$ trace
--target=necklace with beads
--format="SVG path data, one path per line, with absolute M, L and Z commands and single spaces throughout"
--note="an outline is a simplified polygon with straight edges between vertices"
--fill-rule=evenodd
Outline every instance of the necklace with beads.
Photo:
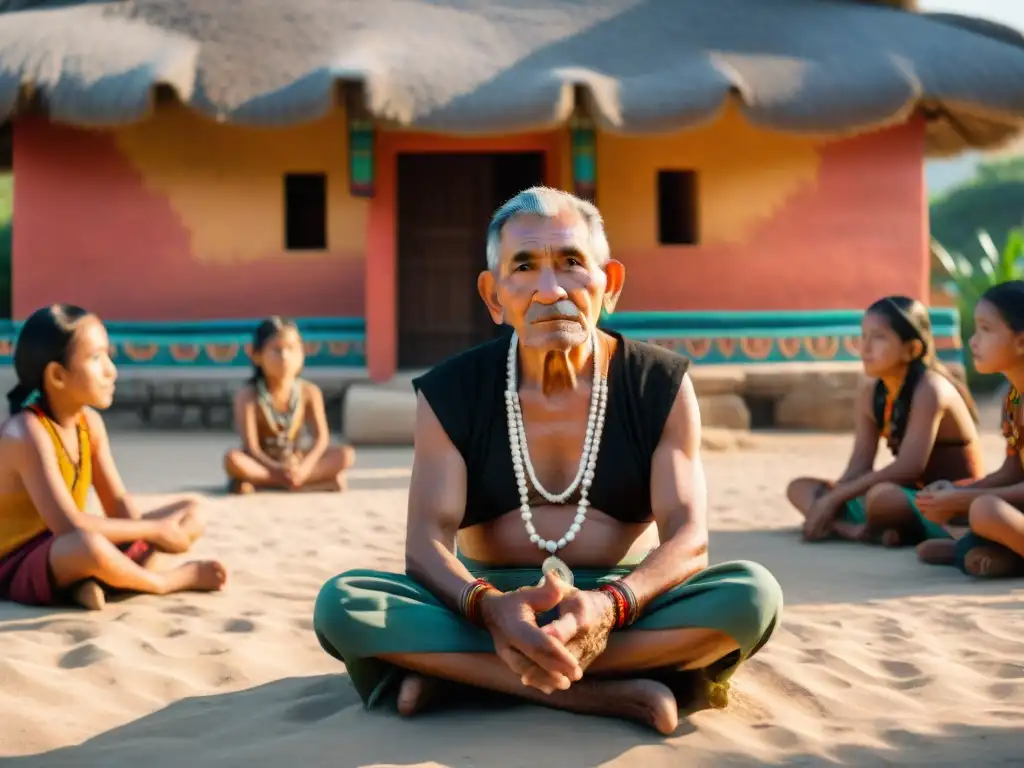
M 272 396 L 264 380 L 260 379 L 256 384 L 258 404 L 266 419 L 273 433 L 269 441 L 280 451 L 290 455 L 292 447 L 291 428 L 298 414 L 300 397 L 300 388 L 298 382 L 294 383 L 291 390 L 286 411 L 280 413 L 275 407 Z
M 511 455 L 520 501 L 520 511 L 526 532 L 533 544 L 551 554 L 542 566 L 542 572 L 557 571 L 562 578 L 572 584 L 572 572 L 559 558 L 552 556 L 573 541 L 584 523 L 589 505 L 589 490 L 593 480 L 604 425 L 608 390 L 607 377 L 602 368 L 597 335 L 592 331 L 590 337 L 594 369 L 589 415 L 580 461 L 575 478 L 562 493 L 552 493 L 542 485 L 532 465 L 518 391 L 517 370 L 518 335 L 512 334 L 507 360 L 507 386 L 505 394 L 508 431 Z M 538 534 L 532 519 L 527 478 L 542 498 L 553 504 L 563 504 L 579 489 L 580 495 L 574 520 L 563 536 L 557 539 L 545 539 Z

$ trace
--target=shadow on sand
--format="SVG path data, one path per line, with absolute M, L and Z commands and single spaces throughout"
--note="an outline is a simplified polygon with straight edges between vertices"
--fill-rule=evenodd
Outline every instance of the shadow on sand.
M 766 763 L 736 752 L 724 754 L 686 745 L 685 738 L 697 729 L 685 721 L 675 736 L 684 740 L 670 744 L 636 725 L 525 707 L 448 711 L 403 721 L 386 708 L 365 712 L 344 674 L 281 680 L 244 691 L 186 699 L 77 745 L 42 754 L 4 760 L 7 768 L 144 765 L 148 768 L 178 768 L 182 766 L 329 766 L 339 768 L 373 765 L 407 766 L 438 765 L 455 767 L 544 765 L 542 745 L 572 743 L 557 750 L 559 768 L 590 768 L 638 750 L 634 758 L 646 766 L 752 766 Z M 986 766 L 1018 764 L 1020 734 L 1017 730 L 956 726 L 941 734 L 921 734 L 896 728 L 884 734 L 886 746 L 843 746 L 832 751 L 830 759 L 842 765 L 921 764 L 922 751 L 943 756 L 941 761 L 928 760 L 931 765 L 966 765 L 983 753 Z M 791 754 L 773 765 L 818 766 L 829 762 L 816 753 Z
M 923 565 L 917 559 L 913 548 L 890 549 L 840 541 L 831 541 L 809 544 L 803 542 L 798 528 L 788 529 L 725 531 L 712 531 L 709 539 L 712 563 L 736 560 L 753 560 L 767 567 L 782 585 L 787 607 L 817 604 L 862 604 L 866 602 L 914 597 L 953 595 L 964 597 L 1006 596 L 1009 586 L 1024 586 L 1024 580 L 980 580 L 969 578 L 953 567 Z M 826 578 L 816 579 L 815 574 L 828 574 Z
M 740 751 L 710 751 L 693 721 L 685 720 L 670 743 L 637 725 L 585 717 L 531 707 L 446 710 L 403 721 L 386 708 L 365 712 L 345 673 L 279 680 L 248 690 L 184 699 L 77 745 L 4 761 L 6 768 L 41 766 L 49 768 L 143 764 L 148 768 L 188 766 L 290 766 L 441 765 L 454 767 L 544 765 L 543 745 L 573 743 L 556 749 L 559 768 L 600 765 L 624 756 L 647 767 L 680 765 L 748 766 L 766 764 Z M 999 607 L 1019 611 L 1024 605 L 1019 594 L 1008 594 L 1007 582 L 972 582 L 953 569 L 918 565 L 912 549 L 896 551 L 845 543 L 802 544 L 796 530 L 722 531 L 712 533 L 712 560 L 751 559 L 766 565 L 782 583 L 788 608 L 953 594 L 967 600 L 1002 596 Z M 958 726 L 937 734 L 894 729 L 883 734 L 884 746 L 838 746 L 825 759 L 820 753 L 796 752 L 772 764 L 789 766 L 909 764 L 966 765 L 983 754 L 986 766 L 1019 764 L 1019 731 Z M 17 609 L 0 624 L 0 632 L 31 631 L 54 619 L 49 610 Z M 826 580 L 813 578 L 822 571 L 831 574 Z

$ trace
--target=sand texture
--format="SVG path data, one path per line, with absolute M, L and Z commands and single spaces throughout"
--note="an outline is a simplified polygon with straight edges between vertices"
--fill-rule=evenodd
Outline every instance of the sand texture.
M 387 711 L 364 712 L 341 667 L 320 650 L 311 630 L 312 605 L 320 583 L 348 567 L 401 568 L 410 451 L 363 450 L 346 495 L 223 497 L 216 488 L 226 435 L 114 434 L 115 451 L 126 480 L 148 507 L 176 490 L 204 493 L 210 528 L 197 553 L 220 556 L 233 572 L 225 593 L 137 598 L 111 604 L 105 612 L 37 610 L 0 603 L 0 757 L 4 766 L 284 767 L 299 766 L 589 766 L 874 765 L 987 766 L 1020 764 L 1024 719 L 1024 582 L 974 583 L 951 569 L 919 566 L 911 550 L 889 551 L 841 543 L 809 546 L 798 541 L 796 516 L 783 499 L 784 482 L 797 473 L 835 476 L 843 466 L 851 441 L 843 437 L 758 435 L 752 448 L 705 453 L 711 498 L 712 560 L 759 560 L 773 571 L 785 589 L 786 608 L 782 626 L 765 650 L 736 674 L 729 710 L 696 713 L 666 740 L 635 725 L 524 706 L 509 710 L 441 712 L 406 721 Z M 985 438 L 988 467 L 1002 460 L 1001 440 L 994 433 Z

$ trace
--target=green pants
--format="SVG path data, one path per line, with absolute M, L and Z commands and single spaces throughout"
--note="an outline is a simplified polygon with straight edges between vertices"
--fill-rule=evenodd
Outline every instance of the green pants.
M 925 540 L 938 539 L 953 539 L 952 535 L 941 525 L 927 519 L 919 510 L 915 502 L 918 490 L 903 488 L 904 493 L 919 523 L 923 529 Z M 840 517 L 842 521 L 861 525 L 867 523 L 867 517 L 864 496 L 846 502 L 843 512 Z
M 338 575 L 323 586 L 315 603 L 314 628 L 319 642 L 328 653 L 346 664 L 349 676 L 367 708 L 371 707 L 398 681 L 399 671 L 376 656 L 397 653 L 494 653 L 491 636 L 450 609 L 416 581 L 405 575 L 358 569 Z M 780 585 L 762 565 L 739 560 L 710 567 L 653 600 L 627 632 L 691 628 L 717 629 L 735 640 L 740 651 L 713 671 L 714 682 L 725 682 L 739 663 L 754 654 L 770 637 L 780 617 L 783 601 Z M 503 592 L 539 582 L 540 568 L 481 568 L 469 567 L 476 577 L 486 579 Z M 590 589 L 631 572 L 630 566 L 599 570 L 574 570 L 575 584 L 579 589 Z

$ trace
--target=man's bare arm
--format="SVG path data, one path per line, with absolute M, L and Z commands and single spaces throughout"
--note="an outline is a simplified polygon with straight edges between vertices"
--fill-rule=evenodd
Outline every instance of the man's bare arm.
M 634 592 L 641 606 L 705 568 L 708 563 L 708 539 L 706 485 L 700 457 L 701 421 L 695 393 L 689 377 L 685 377 L 665 425 L 661 439 L 652 459 L 651 488 L 652 508 L 662 544 L 622 581 Z
M 413 463 L 408 506 L 406 555 L 406 572 L 452 607 L 457 607 L 463 590 L 475 579 L 455 555 L 456 535 L 465 513 L 467 472 L 464 460 L 449 438 L 424 396 L 420 393 L 417 398 Z

